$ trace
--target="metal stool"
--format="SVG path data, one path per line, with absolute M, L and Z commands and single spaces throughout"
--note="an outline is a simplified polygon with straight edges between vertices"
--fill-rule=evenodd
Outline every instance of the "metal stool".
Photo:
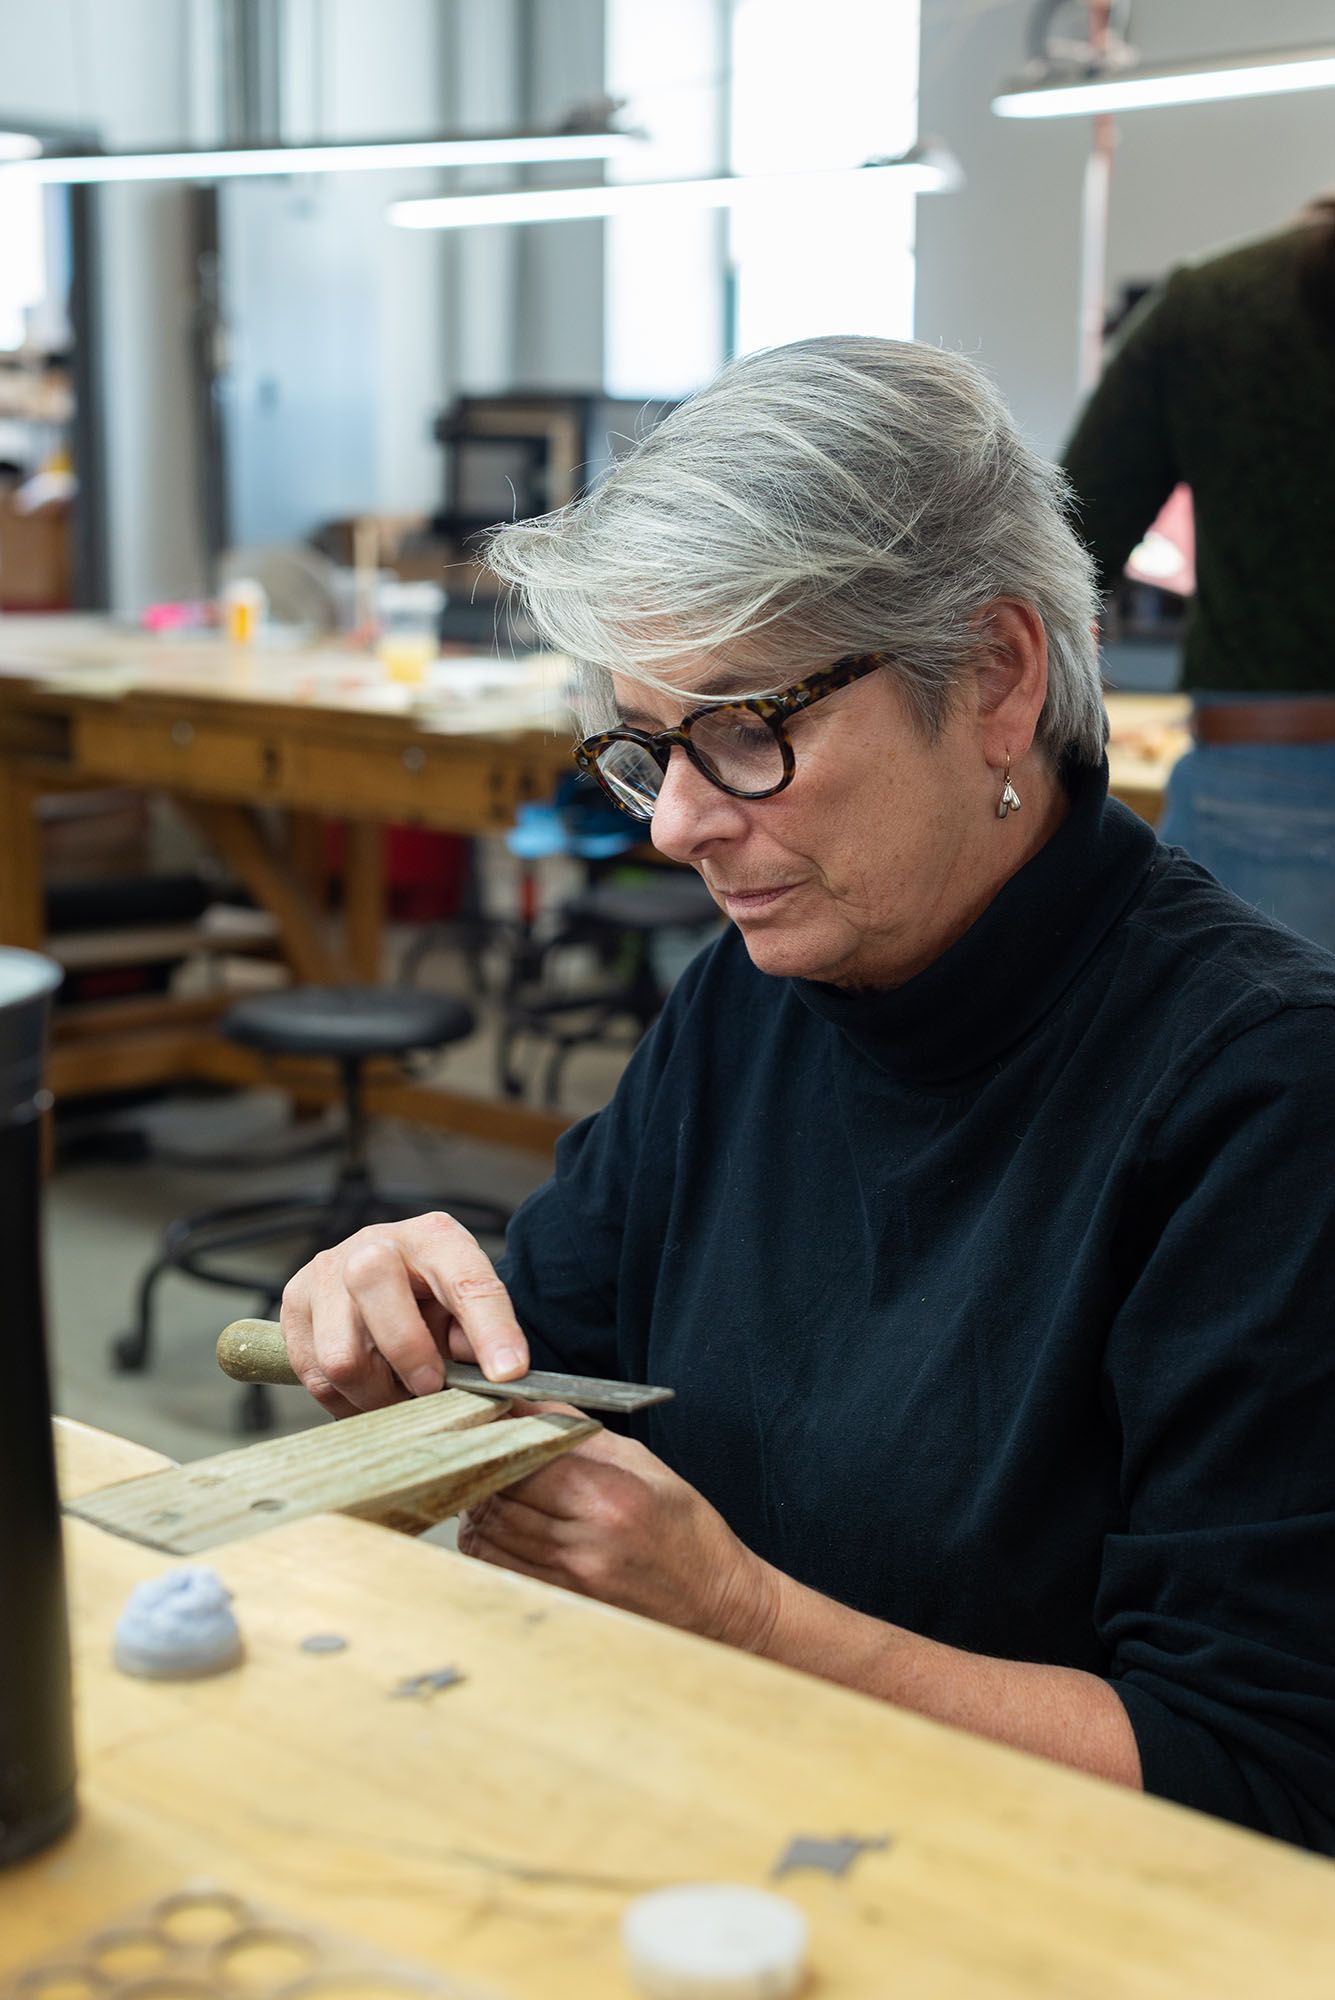
M 393 1220 L 437 1208 L 446 1209 L 477 1235 L 503 1237 L 511 1211 L 466 1197 L 382 1187 L 374 1179 L 367 1161 L 363 1071 L 369 1060 L 440 1049 L 473 1033 L 476 1018 L 469 1005 L 448 996 L 384 987 L 313 987 L 291 989 L 242 1000 L 227 1013 L 221 1026 L 229 1039 L 270 1054 L 324 1058 L 338 1064 L 346 1123 L 340 1165 L 333 1185 L 322 1193 L 282 1195 L 205 1210 L 173 1221 L 165 1231 L 160 1254 L 141 1279 L 134 1327 L 112 1343 L 115 1368 L 131 1373 L 147 1369 L 151 1357 L 154 1294 L 160 1278 L 172 1269 L 211 1284 L 260 1294 L 260 1315 L 273 1316 L 287 1278 L 313 1256 L 371 1222 Z M 281 1278 L 217 1258 L 294 1238 L 300 1245 Z M 246 1388 L 239 1421 L 244 1431 L 267 1430 L 271 1420 L 267 1394 L 261 1384 Z
M 667 996 L 652 961 L 652 940 L 669 930 L 698 931 L 702 940 L 721 926 L 721 914 L 707 887 L 693 871 L 666 867 L 646 869 L 640 881 L 602 880 L 591 883 L 562 906 L 560 930 L 546 943 L 527 942 L 515 955 L 510 986 L 504 998 L 498 1052 L 498 1080 L 505 1095 L 520 1096 L 524 1087 L 514 1062 L 515 1044 L 526 1036 L 549 1046 L 542 1097 L 547 1108 L 557 1108 L 564 1067 L 572 1049 L 612 1041 L 611 1026 L 619 1020 L 628 1024 L 627 1046 L 633 1048 L 660 1012 Z M 551 963 L 564 949 L 590 945 L 606 965 L 622 960 L 616 982 L 573 993 L 553 990 L 550 980 Z

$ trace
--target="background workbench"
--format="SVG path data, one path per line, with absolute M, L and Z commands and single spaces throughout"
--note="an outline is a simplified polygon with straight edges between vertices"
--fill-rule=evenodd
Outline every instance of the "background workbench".
M 207 1682 L 129 1681 L 110 1666 L 113 1623 L 130 1588 L 170 1560 L 75 1519 L 68 1522 L 84 1813 L 71 1837 L 0 1879 L 0 1975 L 201 1874 L 306 1923 L 322 1924 L 517 2000 L 588 2000 L 625 1995 L 616 1924 L 633 1894 L 681 1880 L 716 1879 L 766 1886 L 792 1835 L 889 1837 L 840 1879 L 804 1871 L 777 1885 L 806 1909 L 812 1929 L 812 2000 L 1058 2000 L 1326 1999 L 1335 1987 L 1335 1864 L 946 1728 L 823 1683 L 348 1518 L 322 1515 L 212 1552 L 234 1599 L 249 1651 L 242 1668 Z M 160 1467 L 159 1456 L 94 1430 L 58 1425 L 66 1497 Z M 402 1677 L 452 1664 L 466 1680 L 426 1701 L 390 1697 Z M 316 1631 L 346 1636 L 345 1652 L 313 1657 L 299 1643 Z
M 447 688 L 396 685 L 366 655 L 328 650 L 228 648 L 219 641 L 172 642 L 122 631 L 94 618 L 0 619 L 0 944 L 42 947 L 42 871 L 33 804 L 42 793 L 112 784 L 164 791 L 274 922 L 292 977 L 307 984 L 379 980 L 384 902 L 383 838 L 385 825 L 406 823 L 466 834 L 505 831 L 522 801 L 547 798 L 570 766 L 569 727 L 554 684 L 519 682 L 501 698 L 451 699 Z M 47 1081 L 57 1096 L 193 1079 L 247 1083 L 265 1078 L 320 1096 L 332 1088 L 318 1065 L 266 1063 L 212 1032 L 223 999 L 107 1003 L 57 1014 Z M 543 1149 L 565 1122 L 519 1105 L 404 1082 L 391 1070 L 370 1078 L 369 1109 L 476 1136 Z M 341 820 L 347 827 L 342 936 L 315 904 L 296 859 L 271 839 L 262 808 Z
M 465 834 L 504 833 L 522 802 L 547 798 L 570 768 L 571 731 L 555 672 L 520 679 L 501 696 L 450 697 L 451 662 L 442 663 L 430 688 L 398 686 L 367 655 L 331 650 L 228 648 L 219 640 L 171 641 L 117 629 L 102 619 L 0 619 L 0 944 L 42 947 L 43 884 L 34 804 L 42 793 L 110 784 L 164 791 L 273 920 L 293 978 L 310 984 L 380 979 L 384 902 L 383 829 L 401 822 Z M 314 1099 L 331 1093 L 332 1082 L 319 1065 L 266 1062 L 213 1032 L 223 998 L 109 1003 L 57 1012 L 49 1072 L 56 1096 L 198 1079 L 241 1084 L 274 1080 Z M 460 1133 L 544 1150 L 566 1121 L 518 1104 L 411 1083 L 386 1069 L 371 1076 L 368 1108 Z M 1185 744 L 1186 702 L 1174 696 L 1112 696 L 1112 788 L 1147 819 L 1157 819 L 1167 772 Z M 314 902 L 296 857 L 274 843 L 261 812 L 265 807 L 346 822 L 346 865 L 341 936 Z

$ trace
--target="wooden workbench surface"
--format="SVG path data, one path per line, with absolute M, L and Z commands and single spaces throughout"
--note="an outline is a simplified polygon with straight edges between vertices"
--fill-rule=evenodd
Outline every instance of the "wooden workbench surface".
M 0 1880 L 0 1974 L 201 1873 L 294 1917 L 326 1925 L 517 2000 L 592 2000 L 627 1993 L 616 1944 L 619 1912 L 634 1893 L 676 1881 L 708 1878 L 762 1885 L 793 1834 L 890 1836 L 888 1849 L 864 1854 L 843 1881 L 804 1872 L 781 1884 L 811 1919 L 815 2000 L 1166 1996 L 1329 1996 L 1335 1989 L 1335 1866 L 1212 1821 L 1063 1771 L 816 1682 L 349 1519 L 323 1516 L 215 1551 L 249 1645 L 245 1666 L 216 1680 L 174 1686 L 125 1680 L 109 1666 L 112 1624 L 129 1589 L 167 1560 L 80 1522 L 69 1522 L 84 1816 L 71 1838 Z M 66 1495 L 154 1468 L 156 1455 L 78 1426 L 60 1425 Z M 468 1679 L 423 1701 L 389 1693 L 403 1677 L 450 1664 Z M 345 1634 L 346 1652 L 313 1657 L 299 1643 L 315 1631 Z
M 349 715 L 370 724 L 408 719 L 426 731 L 565 729 L 566 719 L 560 696 L 566 665 L 554 656 L 537 654 L 501 660 L 455 650 L 430 666 L 419 684 L 391 679 L 374 654 L 338 643 L 230 645 L 212 632 L 173 637 L 146 634 L 92 613 L 63 616 L 0 617 L 0 698 L 28 698 L 40 691 L 59 701 L 203 703 L 221 708 Z
M 157 710 L 207 723 L 353 730 L 364 747 L 400 740 L 405 728 L 424 735 L 525 734 L 532 755 L 546 749 L 552 784 L 568 766 L 569 720 L 560 697 L 563 662 L 536 657 L 494 670 L 509 677 L 509 687 L 487 694 L 474 687 L 480 668 L 467 662 L 440 662 L 426 689 L 389 683 L 374 658 L 336 648 L 234 648 L 210 637 L 174 641 L 135 633 L 93 616 L 0 619 L 0 713 L 6 707 L 65 709 L 108 702 L 148 720 Z M 1153 820 L 1171 765 L 1186 746 L 1186 696 L 1109 694 L 1111 789 Z M 408 785 L 401 804 L 408 813 L 421 806 L 412 794 L 428 787 Z M 154 768 L 148 777 L 171 780 L 171 753 L 166 770 Z M 273 774 L 256 774 L 261 788 L 274 788 Z M 452 683 L 469 692 L 462 700 L 450 692 Z

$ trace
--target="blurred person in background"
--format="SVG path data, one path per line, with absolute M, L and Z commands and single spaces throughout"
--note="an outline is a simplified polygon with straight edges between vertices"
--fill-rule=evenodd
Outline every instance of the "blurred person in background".
M 1178 483 L 1190 486 L 1195 510 L 1197 594 L 1189 609 L 1182 684 L 1193 697 L 1193 747 L 1172 772 L 1160 838 L 1187 851 L 1244 900 L 1335 951 L 1335 326 L 1335 198 L 1334 193 L 1314 202 L 1281 231 L 1172 272 L 1127 319 L 1064 455 L 1079 503 L 1077 520 L 1106 592 Z

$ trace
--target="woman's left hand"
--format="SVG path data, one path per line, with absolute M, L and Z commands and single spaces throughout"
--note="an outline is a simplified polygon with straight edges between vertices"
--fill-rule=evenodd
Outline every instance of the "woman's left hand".
M 637 1442 L 603 1431 L 509 1488 L 480 1502 L 459 1520 L 459 1548 L 465 1554 L 741 1648 L 759 1650 L 774 1615 L 774 1572 L 734 1535 L 718 1512 L 693 1488 Z M 537 1415 L 564 1405 L 518 1405 L 518 1410 Z

